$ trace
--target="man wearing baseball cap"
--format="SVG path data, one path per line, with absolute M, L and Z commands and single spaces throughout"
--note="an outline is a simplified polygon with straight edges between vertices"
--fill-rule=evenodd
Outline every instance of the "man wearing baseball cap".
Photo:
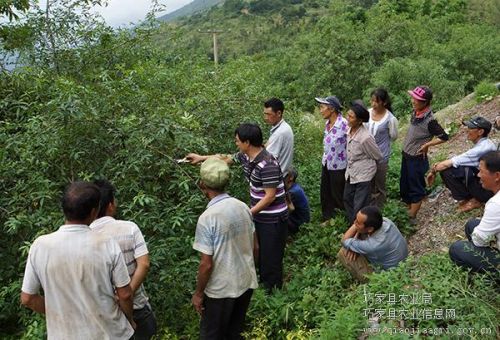
M 453 198 L 459 202 L 458 210 L 461 212 L 469 211 L 480 207 L 493 196 L 493 192 L 482 187 L 477 176 L 479 169 L 479 158 L 490 151 L 496 150 L 496 146 L 488 137 L 489 132 L 491 131 L 492 125 L 489 121 L 482 117 L 478 116 L 461 123 L 467 127 L 467 139 L 475 145 L 472 148 L 461 154 L 435 164 L 432 168 L 433 173 L 440 172 L 442 178 L 445 185 L 451 192 Z
M 200 334 L 200 339 L 238 339 L 243 329 L 246 314 L 253 291 L 258 285 L 253 254 L 257 253 L 257 240 L 255 236 L 251 212 L 247 205 L 224 192 L 229 181 L 230 175 L 229 168 L 226 162 L 218 158 L 210 157 L 202 163 L 200 171 L 200 187 L 205 195 L 210 201 L 205 211 L 198 220 L 193 248 L 201 253 L 201 259 L 197 276 L 196 290 L 192 298 L 192 302 L 197 312 L 201 315 Z

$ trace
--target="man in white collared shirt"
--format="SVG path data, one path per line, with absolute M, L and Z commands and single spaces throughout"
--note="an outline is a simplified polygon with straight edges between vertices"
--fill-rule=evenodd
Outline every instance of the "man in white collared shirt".
M 468 128 L 467 133 L 467 138 L 475 145 L 466 152 L 441 162 L 435 164 L 432 168 L 433 173 L 440 172 L 442 178 L 445 185 L 451 192 L 453 198 L 459 202 L 459 211 L 464 212 L 480 207 L 493 196 L 492 192 L 482 187 L 477 176 L 480 157 L 490 151 L 496 150 L 496 146 L 491 140 L 487 138 L 492 126 L 490 122 L 482 117 L 476 117 L 462 123 Z
M 482 219 L 472 219 L 468 221 L 465 227 L 465 234 L 468 240 L 463 240 L 457 241 L 450 246 L 449 253 L 451 260 L 461 267 L 467 268 L 475 272 L 491 272 L 495 274 L 497 279 L 500 271 L 500 151 L 491 151 L 480 157 L 480 170 L 478 175 L 484 188 L 491 190 L 495 195 L 487 201 Z
M 271 130 L 271 134 L 265 146 L 267 151 L 271 153 L 279 162 L 284 179 L 292 165 L 293 160 L 294 142 L 294 135 L 290 126 L 283 118 L 284 104 L 279 98 L 271 98 L 264 103 L 264 119 L 266 123 L 272 126 Z
M 132 318 L 132 292 L 129 284 L 130 280 L 122 253 L 116 241 L 102 234 L 92 232 L 88 225 L 96 218 L 100 197 L 99 189 L 93 184 L 86 182 L 74 182 L 69 185 L 63 196 L 62 205 L 66 223 L 53 233 L 38 237 L 30 248 L 22 286 L 21 303 L 37 313 L 45 314 L 48 339 L 130 339 L 134 333 L 135 324 Z M 43 297 L 39 292 L 43 288 Z

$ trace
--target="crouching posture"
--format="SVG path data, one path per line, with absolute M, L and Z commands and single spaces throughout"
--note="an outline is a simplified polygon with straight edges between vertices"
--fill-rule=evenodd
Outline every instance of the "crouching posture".
M 479 169 L 479 178 L 484 189 L 493 191 L 494 196 L 487 201 L 482 219 L 472 219 L 468 221 L 465 227 L 465 233 L 468 240 L 457 241 L 450 246 L 449 253 L 451 260 L 460 266 L 470 269 L 474 272 L 491 272 L 496 273 L 497 277 L 500 272 L 500 164 L 500 151 L 493 151 L 484 155 L 480 158 Z
M 374 206 L 368 206 L 363 208 L 357 213 L 356 218 L 352 226 L 347 230 L 342 239 L 342 247 L 338 254 L 337 258 L 346 269 L 359 281 L 366 281 L 365 275 L 371 273 L 380 269 L 385 270 L 396 266 L 408 256 L 408 250 L 406 241 L 396 226 L 391 220 L 382 217 L 379 209 Z

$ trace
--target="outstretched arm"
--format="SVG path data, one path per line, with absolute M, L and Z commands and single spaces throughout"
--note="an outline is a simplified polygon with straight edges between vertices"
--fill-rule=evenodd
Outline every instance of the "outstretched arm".
M 203 162 L 209 158 L 212 157 L 217 157 L 221 159 L 227 163 L 230 166 L 233 162 L 232 155 L 221 154 L 209 155 L 201 155 L 194 153 L 190 153 L 184 157 L 192 163 L 190 164 L 197 164 Z

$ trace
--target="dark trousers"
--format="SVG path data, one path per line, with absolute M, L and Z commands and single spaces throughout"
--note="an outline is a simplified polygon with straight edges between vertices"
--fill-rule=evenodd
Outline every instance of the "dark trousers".
M 149 340 L 156 333 L 157 327 L 156 319 L 154 314 L 149 304 L 149 302 L 145 307 L 133 311 L 133 317 L 137 327 L 134 334 L 133 339 L 136 340 Z
M 322 218 L 324 222 L 335 216 L 335 209 L 344 210 L 343 196 L 345 184 L 345 170 L 328 170 L 326 166 L 323 166 L 322 169 L 320 189 L 320 196 L 322 211 Z
M 268 293 L 274 288 L 280 289 L 282 287 L 283 277 L 283 260 L 287 234 L 288 225 L 286 219 L 277 223 L 267 223 L 255 222 L 255 226 L 259 245 L 259 256 L 258 263 L 260 280 Z
M 429 168 L 428 159 L 424 156 L 410 156 L 403 153 L 401 166 L 400 185 L 400 194 L 402 201 L 408 204 L 420 202 L 427 195 L 426 190 L 425 176 Z
M 480 223 L 480 219 L 470 219 L 465 226 L 465 233 L 469 241 L 460 240 L 453 243 L 449 249 L 449 255 L 452 261 L 458 265 L 466 268 L 470 268 L 472 272 L 496 272 L 498 275 L 500 268 L 500 252 L 492 247 L 478 247 L 474 245 L 471 239 L 471 236 L 474 229 Z
M 388 169 L 388 162 L 384 161 L 379 161 L 377 164 L 377 170 L 375 175 L 371 182 L 372 186 L 371 200 L 370 205 L 376 206 L 382 210 L 387 197 L 386 190 L 386 180 Z
M 249 289 L 238 298 L 211 298 L 205 295 L 203 303 L 204 308 L 201 319 L 200 326 L 200 337 L 202 340 L 209 339 L 217 340 L 236 339 L 243 339 L 241 333 L 243 330 L 246 314 L 251 298 L 253 290 Z
M 445 170 L 440 173 L 443 181 L 445 185 L 451 192 L 452 197 L 456 200 L 460 201 L 474 198 L 480 202 L 485 203 L 493 196 L 493 192 L 490 191 L 483 188 L 477 176 L 478 171 L 477 168 L 471 167 L 463 167 L 461 166 L 456 168 L 452 167 Z
M 371 181 L 362 182 L 354 184 L 351 184 L 349 179 L 345 186 L 343 200 L 344 198 L 344 204 L 349 222 L 351 224 L 354 222 L 356 215 L 360 209 L 364 207 L 369 205 L 370 200 L 371 196 Z

